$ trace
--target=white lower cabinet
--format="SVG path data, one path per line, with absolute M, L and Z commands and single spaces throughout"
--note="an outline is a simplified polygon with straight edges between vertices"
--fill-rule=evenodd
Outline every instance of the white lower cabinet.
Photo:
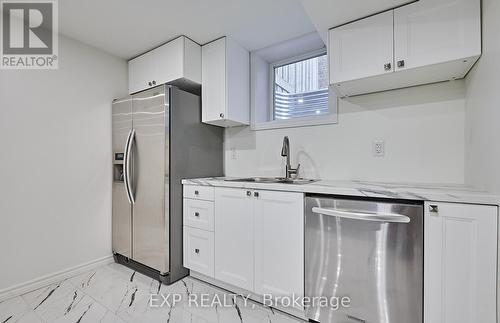
M 217 187 L 209 194 L 203 194 L 208 200 L 200 200 L 200 194 L 205 188 L 195 186 L 184 189 L 184 265 L 191 270 L 241 290 L 246 290 L 258 295 L 270 294 L 274 297 L 304 296 L 304 193 Z M 437 202 L 425 202 L 424 227 L 424 323 L 495 323 L 497 308 L 497 261 L 498 207 L 493 206 Z
M 215 233 L 186 226 L 185 225 L 183 234 L 184 244 L 183 251 L 184 249 L 184 265 L 185 267 L 210 277 L 214 277 L 214 234 Z
M 424 283 L 424 323 L 492 323 L 496 322 L 497 270 L 497 226 L 498 208 L 494 206 L 471 205 L 463 204 L 426 202 L 425 222 Z
M 276 296 L 302 296 L 304 292 L 304 216 L 303 193 L 225 188 L 215 188 L 215 278 L 226 283 L 251 291 L 258 295 L 269 294 Z
M 240 189 L 224 188 L 216 187 L 215 193 L 215 278 L 226 283 L 251 291 L 254 287 L 254 234 L 253 197 L 250 191 Z
M 214 203 L 214 191 L 213 187 L 185 185 L 183 189 L 183 262 L 185 267 L 209 277 L 214 277 Z
M 276 296 L 303 296 L 304 288 L 304 202 L 302 193 L 277 192 L 273 191 L 260 191 L 254 203 L 255 211 L 255 236 L 254 240 L 255 252 L 255 293 L 260 295 L 269 294 Z
M 214 231 L 214 203 L 210 201 L 197 200 L 184 198 L 183 203 L 184 225 L 195 228 L 208 231 Z

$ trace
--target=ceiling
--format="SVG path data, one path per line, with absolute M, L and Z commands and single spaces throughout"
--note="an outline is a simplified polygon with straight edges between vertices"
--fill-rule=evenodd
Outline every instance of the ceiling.
M 317 30 L 324 34 L 330 27 L 396 6 L 409 0 L 104 0 L 59 0 L 59 29 L 60 33 L 120 57 L 127 59 L 134 57 L 180 35 L 186 35 L 198 43 L 203 44 L 225 35 L 230 35 L 249 50 L 259 49 L 313 32 Z
M 61 0 L 59 4 L 59 29 L 61 33 L 126 59 L 136 56 L 180 35 L 185 35 L 202 45 L 223 35 L 230 35 L 250 50 L 262 48 L 277 42 L 303 35 L 314 31 L 314 27 L 298 0 L 83 0 Z

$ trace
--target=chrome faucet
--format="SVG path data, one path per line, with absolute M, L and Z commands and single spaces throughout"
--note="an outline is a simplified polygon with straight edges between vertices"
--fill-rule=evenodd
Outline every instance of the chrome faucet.
M 290 145 L 288 136 L 285 136 L 283 140 L 283 144 L 281 152 L 281 156 L 286 157 L 286 161 L 285 176 L 286 179 L 291 179 L 293 175 L 298 176 L 298 172 L 300 167 L 300 164 L 298 164 L 297 168 L 293 168 L 291 167 L 290 158 Z

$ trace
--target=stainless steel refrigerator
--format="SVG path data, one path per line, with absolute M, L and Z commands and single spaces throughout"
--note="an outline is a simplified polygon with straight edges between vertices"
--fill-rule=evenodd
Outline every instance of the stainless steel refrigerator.
M 112 247 L 116 261 L 131 267 L 168 284 L 176 281 L 187 275 L 188 271 L 183 267 L 182 252 L 182 190 L 181 179 L 188 178 L 223 175 L 223 129 L 201 123 L 201 101 L 199 96 L 168 85 L 163 85 L 114 101 L 112 105 L 113 185 L 112 200 Z

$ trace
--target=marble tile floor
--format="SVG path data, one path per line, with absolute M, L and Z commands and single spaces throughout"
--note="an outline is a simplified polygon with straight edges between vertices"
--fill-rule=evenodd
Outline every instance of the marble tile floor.
M 291 323 L 305 322 L 250 301 L 246 302 L 242 297 L 234 298 L 223 290 L 190 277 L 169 286 L 163 285 L 152 279 L 121 265 L 113 263 L 20 296 L 0 302 L 0 323 L 14 323 L 67 322 L 72 323 L 99 322 L 108 323 L 117 322 L 210 323 Z M 189 302 L 188 298 L 191 294 L 196 295 L 196 302 Z M 152 302 L 151 306 L 151 295 L 155 295 Z M 203 305 L 201 296 L 205 297 Z

